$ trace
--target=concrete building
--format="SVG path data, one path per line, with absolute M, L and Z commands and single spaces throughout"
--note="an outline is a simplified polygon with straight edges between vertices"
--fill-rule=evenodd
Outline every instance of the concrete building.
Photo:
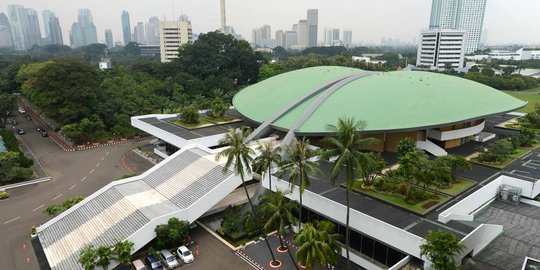
M 338 28 L 325 28 L 323 34 L 323 45 L 326 46 L 341 46 L 342 44 L 341 40 L 340 39 L 340 29 Z M 352 40 L 352 31 L 350 36 Z
M 450 29 L 457 30 L 466 30 L 467 42 L 465 45 L 465 53 L 468 54 L 473 53 L 479 48 L 482 34 L 486 4 L 486 0 L 433 0 L 430 21 L 430 29 L 442 29 L 446 30 Z
M 192 42 L 193 37 L 191 23 L 188 19 L 184 19 L 179 21 L 160 21 L 159 24 L 160 48 L 160 56 L 161 62 L 169 62 L 178 57 L 178 50 L 182 44 L 186 44 Z
M 15 49 L 20 50 L 25 50 L 29 48 L 28 41 L 28 32 L 27 28 L 28 22 L 27 18 L 26 9 L 21 5 L 8 5 L 8 15 L 12 30 L 12 34 L 14 46 Z
M 274 41 L 271 36 L 271 27 L 268 25 L 263 25 L 262 27 L 253 29 L 252 32 L 252 42 L 256 47 L 265 48 L 272 48 L 276 45 L 274 45 Z
M 139 45 L 140 53 L 141 56 L 146 57 L 158 57 L 159 59 L 160 51 L 160 46 L 158 45 Z
M 56 17 L 54 13 L 55 12 L 53 12 L 49 10 L 44 10 L 42 13 L 43 22 L 45 33 L 45 42 L 43 43 L 50 44 L 51 44 L 51 30 L 50 25 L 49 23 L 52 18 Z
M 42 39 L 39 21 L 38 14 L 34 9 L 26 9 L 28 28 L 27 27 L 28 41 L 28 48 L 30 48 L 35 45 L 41 45 L 43 44 Z
M 71 29 L 69 33 L 70 35 L 70 44 L 72 48 L 78 48 L 84 46 L 84 38 L 81 26 L 80 25 L 78 22 L 74 22 L 71 27 Z
M 146 43 L 145 30 L 144 23 L 142 22 L 138 22 L 133 31 L 132 41 L 133 41 L 139 44 L 148 44 Z
M 146 34 L 146 44 L 149 45 L 159 45 L 159 21 L 158 17 L 151 17 L 148 22 L 145 26 Z
M 298 23 L 298 31 L 297 29 L 298 38 L 297 45 L 300 47 L 307 48 L 308 46 L 309 36 L 308 38 L 309 30 L 308 21 L 306 20 L 300 20 Z
M 281 47 L 285 48 L 286 46 L 285 42 L 286 40 L 285 32 L 282 30 L 277 30 L 275 34 L 275 46 L 277 47 Z
M 437 69 L 444 69 L 448 63 L 455 69 L 463 67 L 466 41 L 465 31 L 455 30 L 429 30 L 421 33 L 420 42 L 418 49 L 417 66 L 424 66 Z
M 529 60 L 540 59 L 540 48 L 521 48 L 515 51 L 509 50 L 492 50 L 487 54 L 470 55 L 465 57 L 467 60 L 471 60 L 475 61 L 484 60 L 496 59 L 501 60 Z
M 297 39 L 298 41 L 297 32 L 295 31 L 286 31 L 285 34 L 285 48 L 288 49 L 292 49 L 292 48 L 297 46 Z
M 72 28 L 72 35 L 78 38 L 82 37 L 82 45 L 78 46 L 72 45 L 74 48 L 82 46 L 86 46 L 92 44 L 97 43 L 97 33 L 96 26 L 94 25 L 91 11 L 88 9 L 78 9 L 78 19 L 77 26 Z M 79 41 L 77 41 L 76 45 L 79 45 Z M 75 33 L 76 31 L 80 31 L 80 33 Z
M 343 32 L 343 46 L 345 46 L 347 48 L 351 48 L 352 46 L 352 30 L 348 29 L 344 29 Z
M 126 11 L 122 11 L 121 20 L 122 27 L 123 37 L 124 46 L 128 44 L 131 40 L 131 34 L 130 17 L 128 12 Z
M 64 45 L 62 30 L 59 21 L 58 17 L 54 16 L 56 17 L 52 17 L 49 21 L 50 35 L 50 40 L 51 44 L 57 44 Z
M 307 12 L 308 33 L 308 42 L 307 46 L 310 47 L 316 47 L 318 42 L 318 9 L 308 9 Z
M 112 31 L 111 29 L 106 29 L 105 32 L 105 42 L 107 46 L 107 48 L 113 48 L 114 46 Z
M 11 26 L 8 18 L 4 13 L 0 13 L 0 48 L 14 48 L 13 38 L 11 30 Z

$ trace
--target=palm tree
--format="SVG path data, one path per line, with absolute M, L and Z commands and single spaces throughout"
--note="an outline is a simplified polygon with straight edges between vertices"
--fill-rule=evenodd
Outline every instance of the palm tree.
M 235 175 L 239 175 L 251 210 L 255 217 L 254 207 L 250 196 L 249 195 L 245 181 L 245 173 L 251 174 L 252 170 L 251 168 L 253 160 L 254 150 L 249 147 L 245 141 L 251 130 L 245 128 L 237 129 L 231 128 L 220 141 L 220 145 L 227 145 L 229 146 L 216 155 L 216 162 L 223 157 L 227 159 L 222 171 L 223 174 L 227 174 L 229 170 L 233 171 Z M 263 237 L 268 247 L 272 257 L 272 262 L 275 266 L 278 263 L 269 244 L 265 233 L 262 232 Z
M 296 257 L 300 264 L 304 267 L 308 269 L 312 269 L 316 264 L 323 265 L 327 265 L 334 261 L 334 257 L 337 258 L 336 255 L 329 252 L 328 247 L 330 247 L 323 242 L 323 233 L 311 223 L 306 223 L 297 235 L 294 236 L 294 241 L 300 246 L 296 252 Z
M 98 257 L 96 248 L 92 245 L 87 245 L 80 251 L 80 255 L 78 261 L 82 266 L 85 270 L 93 270 L 96 265 L 97 255 Z
M 335 224 L 327 220 L 323 220 L 315 223 L 315 227 L 319 230 L 320 235 L 320 239 L 322 243 L 324 252 L 326 256 L 326 264 L 335 266 L 338 262 L 338 259 L 341 253 L 341 246 L 339 241 L 341 238 L 340 234 L 335 233 Z
M 338 120 L 337 125 L 329 125 L 330 129 L 336 133 L 332 136 L 323 138 L 323 142 L 326 148 L 322 155 L 323 159 L 328 160 L 332 157 L 337 157 L 331 169 L 331 181 L 334 185 L 337 179 L 343 172 L 345 176 L 346 196 L 346 204 L 347 208 L 346 215 L 346 247 L 347 269 L 350 269 L 350 259 L 349 255 L 350 237 L 350 229 L 349 225 L 350 219 L 350 193 L 353 189 L 354 183 L 360 173 L 359 167 L 364 166 L 370 162 L 369 156 L 362 151 L 372 144 L 375 139 L 371 138 L 362 139 L 359 133 L 365 127 L 365 123 L 360 121 L 358 122 L 351 118 L 343 118 Z
M 108 266 L 113 258 L 113 253 L 111 249 L 111 246 L 107 245 L 104 245 L 97 248 L 96 252 L 98 259 L 97 257 L 96 265 L 101 266 L 106 270 L 108 269 Z
M 127 240 L 123 241 L 118 241 L 114 244 L 114 248 L 113 248 L 115 256 L 118 261 L 120 265 L 129 265 L 131 257 L 131 252 L 133 249 L 134 243 Z
M 420 246 L 421 256 L 426 255 L 432 263 L 435 270 L 452 270 L 456 269 L 455 263 L 453 257 L 464 249 L 465 249 L 465 245 L 458 240 L 454 235 L 450 233 L 445 231 L 440 230 L 438 231 L 430 231 L 425 238 L 427 242 Z
M 290 145 L 285 148 L 286 157 L 288 157 L 280 163 L 280 168 L 278 174 L 279 175 L 289 174 L 289 180 L 291 191 L 297 186 L 299 187 L 299 218 L 298 229 L 300 229 L 302 218 L 303 194 L 304 190 L 310 184 L 309 179 L 309 175 L 313 175 L 322 174 L 322 172 L 314 161 L 310 160 L 319 154 L 319 151 L 313 150 L 309 148 L 309 139 L 303 138 L 300 140 L 294 138 Z
M 273 163 L 278 164 L 281 160 L 281 147 L 275 147 L 271 141 L 266 141 L 259 144 L 257 149 L 261 154 L 255 158 L 254 163 L 254 170 L 261 172 L 263 179 L 266 169 L 269 179 L 269 188 L 272 192 L 271 171 Z
M 280 246 L 282 250 L 286 249 L 292 261 L 296 265 L 295 260 L 286 241 L 284 245 L 283 238 L 285 233 L 285 229 L 295 224 L 297 221 L 292 212 L 298 209 L 296 202 L 285 197 L 285 193 L 279 189 L 274 192 L 267 193 L 262 197 L 261 204 L 261 210 L 267 221 L 264 225 L 264 229 L 267 231 L 271 231 L 277 227 L 277 232 L 280 242 Z

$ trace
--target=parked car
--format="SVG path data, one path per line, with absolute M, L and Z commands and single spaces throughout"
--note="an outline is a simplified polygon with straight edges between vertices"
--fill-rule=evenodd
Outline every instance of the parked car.
M 148 255 L 145 259 L 145 263 L 148 267 L 151 270 L 162 270 L 164 269 L 161 263 L 156 257 L 152 255 Z
M 27 114 L 26 113 L 25 117 L 27 120 L 31 120 L 31 117 Z
M 25 108 L 19 107 L 18 110 L 21 114 L 25 114 L 27 112 L 23 109 Z
M 39 132 L 41 136 L 44 137 L 48 137 L 48 135 L 46 131 L 42 128 L 41 127 L 37 127 L 38 134 Z
M 185 246 L 181 246 L 177 249 L 177 253 L 180 259 L 185 263 L 190 263 L 194 261 L 194 257 L 191 251 Z
M 167 266 L 168 269 L 173 269 L 179 266 L 178 262 L 173 254 L 168 250 L 162 250 L 160 253 L 161 260 L 163 264 L 163 265 Z
M 25 132 L 22 128 L 18 128 L 17 130 L 17 134 L 21 135 L 24 134 L 25 134 Z
M 136 270 L 147 270 L 146 266 L 145 266 L 141 260 L 136 260 L 132 262 L 133 269 Z
M 8 122 L 12 125 L 14 126 L 18 124 L 17 120 L 15 119 L 9 119 Z

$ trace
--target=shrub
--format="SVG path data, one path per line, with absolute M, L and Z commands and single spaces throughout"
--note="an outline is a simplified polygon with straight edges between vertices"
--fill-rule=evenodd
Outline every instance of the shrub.
M 155 231 L 156 235 L 157 245 L 160 248 L 171 248 L 176 246 L 183 242 L 183 240 L 187 238 L 189 234 L 189 223 L 186 221 L 181 221 L 176 218 L 170 218 L 166 224 L 161 224 L 156 226 Z
M 207 114 L 207 116 L 214 119 L 223 117 L 228 108 L 227 104 L 222 100 L 220 99 L 215 99 L 210 105 L 210 107 L 206 114 Z
M 51 205 L 47 205 L 43 211 L 45 213 L 51 215 L 55 215 L 61 213 L 63 210 L 61 206 L 57 204 L 49 204 Z
M 195 125 L 199 123 L 199 113 L 196 107 L 192 105 L 182 108 L 182 109 L 179 116 L 180 120 L 186 124 Z
M 438 203 L 439 202 L 435 200 L 431 200 L 427 202 L 422 205 L 423 210 L 424 209 L 428 209 L 432 207 Z
M 432 197 L 432 194 L 428 192 L 415 188 L 410 187 L 408 191 L 405 198 L 405 202 L 412 205 L 423 201 L 428 199 Z
M 480 161 L 490 162 L 494 162 L 499 163 L 503 161 L 511 155 L 514 150 L 514 146 L 510 140 L 505 138 L 506 139 L 501 139 L 495 142 L 488 145 L 484 151 L 480 153 L 479 158 Z
M 9 193 L 4 191 L 0 191 L 0 200 L 4 200 L 9 198 L 10 197 Z
M 34 224 L 31 228 L 31 235 L 35 235 L 37 232 L 37 230 Z

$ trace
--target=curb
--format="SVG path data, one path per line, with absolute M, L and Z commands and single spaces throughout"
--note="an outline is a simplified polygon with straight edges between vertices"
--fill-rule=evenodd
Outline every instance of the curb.
M 157 165 L 158 163 L 157 161 L 147 156 L 141 151 L 135 148 L 135 149 L 132 150 L 134 153 L 145 159 L 154 165 Z
M 51 177 L 43 177 L 45 178 L 34 179 L 36 180 L 31 180 L 23 182 L 12 184 L 1 186 L 0 185 L 0 190 L 4 190 L 11 189 L 24 186 L 36 184 L 49 181 L 51 180 Z
M 248 256 L 242 252 L 241 251 L 237 251 L 234 253 L 249 265 L 256 269 L 261 270 L 265 270 L 265 268 L 260 265 L 260 264 L 253 260 Z
M 70 152 L 75 151 L 80 151 L 90 149 L 98 148 L 100 147 L 113 145 L 125 143 L 130 142 L 138 141 L 142 141 L 154 138 L 154 136 L 147 136 L 149 137 L 144 137 L 136 138 L 125 140 L 115 141 L 110 143 L 106 143 L 97 145 L 94 145 L 82 147 L 76 147 L 75 145 L 75 148 L 67 150 L 64 149 L 64 151 Z

